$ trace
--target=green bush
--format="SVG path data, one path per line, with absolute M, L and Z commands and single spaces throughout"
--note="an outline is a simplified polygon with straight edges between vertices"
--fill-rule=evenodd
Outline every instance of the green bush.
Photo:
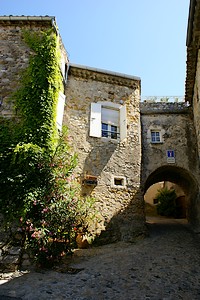
M 92 209 L 94 198 L 82 198 L 80 195 L 80 185 L 74 177 L 73 172 L 77 162 L 77 156 L 70 152 L 70 148 L 67 143 L 67 135 L 64 129 L 62 134 L 59 139 L 55 151 L 52 155 L 48 155 L 38 146 L 30 143 L 26 144 L 18 144 L 13 148 L 6 166 L 11 171 L 4 174 L 4 188 L 0 190 L 0 204 L 4 213 L 7 217 L 7 221 L 18 220 L 19 222 L 18 230 L 24 236 L 24 247 L 33 254 L 37 262 L 44 267 L 50 266 L 56 262 L 64 255 L 71 251 L 75 246 L 76 229 L 81 227 L 86 229 L 93 216 Z
M 79 227 L 86 228 L 92 217 L 91 210 L 94 200 L 90 197 L 82 199 L 80 195 L 80 187 L 73 175 L 74 169 L 77 163 L 77 156 L 72 153 L 68 145 L 67 134 L 65 127 L 60 135 L 56 126 L 56 110 L 59 92 L 62 87 L 62 78 L 60 70 L 59 37 L 52 31 L 46 31 L 37 33 L 24 32 L 24 40 L 32 50 L 29 65 L 22 76 L 19 90 L 13 94 L 20 119 L 14 127 L 12 121 L 1 119 L 2 129 L 0 136 L 1 140 L 0 155 L 0 178 L 1 182 L 0 197 L 0 207 L 6 218 L 7 224 L 18 221 L 18 231 L 22 234 L 25 248 L 32 253 L 39 264 L 45 266 L 50 266 L 59 260 L 62 256 L 71 251 L 75 244 L 76 229 Z
M 175 191 L 174 189 L 170 190 L 166 188 L 162 188 L 164 189 L 159 190 L 157 195 L 156 196 L 157 201 L 158 199 L 157 211 L 159 215 L 170 217 L 176 217 L 176 200 L 177 196 Z

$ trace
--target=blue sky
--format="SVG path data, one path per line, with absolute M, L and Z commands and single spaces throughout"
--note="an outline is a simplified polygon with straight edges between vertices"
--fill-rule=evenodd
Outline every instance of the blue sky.
M 149 96 L 172 96 L 174 95 L 179 96 L 184 95 L 186 68 L 186 37 L 189 6 L 189 0 L 55 0 L 0 0 L 0 15 L 48 15 L 55 16 L 66 49 L 69 55 L 70 62 L 88 66 L 127 74 L 141 77 L 142 95 Z

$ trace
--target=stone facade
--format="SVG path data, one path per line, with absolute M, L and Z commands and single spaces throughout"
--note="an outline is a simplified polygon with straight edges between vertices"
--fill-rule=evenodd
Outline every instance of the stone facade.
M 198 137 L 200 129 L 199 112 L 200 69 L 198 61 L 194 72 L 193 68 L 195 55 L 197 54 L 197 34 L 193 37 L 192 32 L 195 26 L 188 35 L 188 68 L 186 82 L 186 99 L 190 106 L 185 103 L 140 103 L 140 78 L 123 74 L 76 65 L 70 65 L 65 48 L 60 37 L 60 45 L 62 54 L 61 61 L 61 69 L 66 98 L 63 122 L 69 129 L 69 140 L 72 147 L 78 155 L 79 162 L 75 172 L 76 179 L 81 182 L 81 192 L 84 197 L 90 195 L 96 199 L 95 207 L 96 218 L 92 224 L 90 230 L 105 238 L 107 232 L 109 242 L 118 240 L 131 241 L 137 236 L 145 233 L 144 194 L 152 184 L 162 181 L 169 181 L 179 185 L 185 193 L 187 202 L 187 217 L 189 221 L 198 232 L 200 228 L 199 171 L 199 164 L 200 142 Z M 1 116 L 18 116 L 12 107 L 11 94 L 18 88 L 20 81 L 20 73 L 28 64 L 30 50 L 22 40 L 22 30 L 27 29 L 36 31 L 52 27 L 58 33 L 54 17 L 0 17 L 0 26 L 1 48 L 0 58 L 1 64 L 0 74 L 1 98 Z M 169 150 L 173 153 L 173 157 L 167 157 Z M 200 0 L 194 1 L 196 9 Z M 198 14 L 193 18 L 190 12 L 190 20 L 197 18 Z M 194 90 L 190 89 L 194 82 Z
M 200 40 L 200 0 L 190 0 L 190 4 L 188 21 L 187 36 L 186 44 L 187 46 L 187 65 L 186 81 L 185 98 L 191 105 L 193 113 L 194 127 L 194 134 L 196 135 L 197 145 L 198 158 L 196 164 L 199 169 L 200 155 L 200 134 L 199 136 L 200 130 L 200 106 L 199 102 L 200 96 Z M 200 204 L 198 198 L 196 201 L 198 209 L 198 217 L 200 220 L 200 214 L 199 212 L 200 208 Z
M 139 78 L 122 75 L 79 66 L 70 66 L 66 91 L 67 98 L 64 121 L 69 128 L 70 138 L 75 150 L 78 154 L 79 162 L 76 172 L 77 176 L 82 183 L 82 194 L 94 196 L 96 200 L 96 208 L 99 218 L 95 228 L 99 233 L 108 227 L 113 239 L 129 240 L 144 231 L 144 224 L 143 201 L 140 189 L 141 161 L 140 117 L 139 103 L 140 99 L 140 80 Z M 112 107 L 112 104 L 116 108 L 126 107 L 126 117 L 127 135 L 123 140 L 104 137 L 95 137 L 90 134 L 91 126 L 94 126 L 91 119 L 91 103 L 99 103 L 104 107 Z M 97 185 L 88 185 L 84 178 L 97 177 Z M 119 185 L 115 184 L 115 179 L 119 179 Z
M 21 71 L 27 67 L 29 59 L 30 53 L 30 49 L 24 41 L 23 42 L 22 32 L 26 30 L 35 31 L 39 31 L 48 29 L 52 28 L 55 21 L 55 17 L 0 17 L 0 39 L 1 43 L 0 54 L 0 88 L 1 92 L 0 99 L 0 103 L 4 102 L 1 109 L 1 115 L 9 117 L 16 115 L 11 98 L 11 93 L 17 90 L 19 86 L 21 75 Z M 62 54 L 63 64 L 68 64 L 68 58 L 62 42 L 60 38 L 60 45 Z
M 196 71 L 195 81 L 194 85 L 193 98 L 192 102 L 193 102 L 194 121 L 194 125 L 195 125 L 197 140 L 198 146 L 198 150 L 199 160 L 200 158 L 200 141 L 199 137 L 200 133 L 200 117 L 199 119 L 200 111 L 200 105 L 199 101 L 200 97 L 200 51 L 198 51 L 198 55 Z
M 198 227 L 199 212 L 198 211 L 198 202 L 199 192 L 198 183 L 200 178 L 199 174 L 198 157 L 196 148 L 196 138 L 192 114 L 192 108 L 185 103 L 140 103 L 141 114 L 142 136 L 142 185 L 145 193 L 148 188 L 154 183 L 162 181 L 169 181 L 179 185 L 183 190 L 185 192 L 187 205 L 187 218 L 194 227 Z M 151 131 L 155 131 L 160 132 L 160 142 L 152 142 L 151 137 Z M 174 154 L 174 160 L 168 159 L 168 151 L 172 150 Z

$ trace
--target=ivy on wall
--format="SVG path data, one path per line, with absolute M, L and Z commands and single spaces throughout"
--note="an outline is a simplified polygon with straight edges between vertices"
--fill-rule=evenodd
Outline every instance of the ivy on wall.
M 86 227 L 91 207 L 94 200 L 90 198 L 84 199 L 80 198 L 80 187 L 73 177 L 73 171 L 77 163 L 77 157 L 71 152 L 67 142 L 67 134 L 64 127 L 62 134 L 58 132 L 56 124 L 56 115 L 59 92 L 63 89 L 60 64 L 59 37 L 51 30 L 41 32 L 24 31 L 23 35 L 24 41 L 29 45 L 31 52 L 28 68 L 23 72 L 20 86 L 13 96 L 16 102 L 17 111 L 20 118 L 13 130 L 12 123 L 2 118 L 0 122 L 3 126 L 3 131 L 0 135 L 4 140 L 0 150 L 0 174 L 1 178 L 0 205 L 9 222 L 14 220 L 19 222 L 19 230 L 23 237 L 25 247 L 32 252 L 39 263 L 47 265 L 55 262 L 65 253 L 71 251 L 75 241 L 75 228 L 80 225 Z
M 22 77 L 22 84 L 19 90 L 15 93 L 16 103 L 16 107 L 23 120 L 23 136 L 24 142 L 31 142 L 52 151 L 55 150 L 56 142 L 58 138 L 58 132 L 56 126 L 56 111 L 59 92 L 62 88 L 62 76 L 60 70 L 60 62 L 59 39 L 53 31 L 40 32 L 42 33 L 34 32 L 24 31 L 23 36 L 24 36 L 24 40 L 28 45 L 32 51 L 30 58 L 29 65 Z

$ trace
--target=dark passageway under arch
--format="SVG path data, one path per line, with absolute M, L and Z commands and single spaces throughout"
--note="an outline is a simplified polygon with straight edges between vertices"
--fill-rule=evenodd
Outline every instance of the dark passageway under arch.
M 194 226 L 197 221 L 197 209 L 196 209 L 198 193 L 199 191 L 197 182 L 193 175 L 188 171 L 182 168 L 172 165 L 168 165 L 160 167 L 150 174 L 145 183 L 144 191 L 144 195 L 145 194 L 149 187 L 156 183 L 163 181 L 167 181 L 171 182 L 180 186 L 184 192 L 186 197 L 186 217 L 189 223 Z

